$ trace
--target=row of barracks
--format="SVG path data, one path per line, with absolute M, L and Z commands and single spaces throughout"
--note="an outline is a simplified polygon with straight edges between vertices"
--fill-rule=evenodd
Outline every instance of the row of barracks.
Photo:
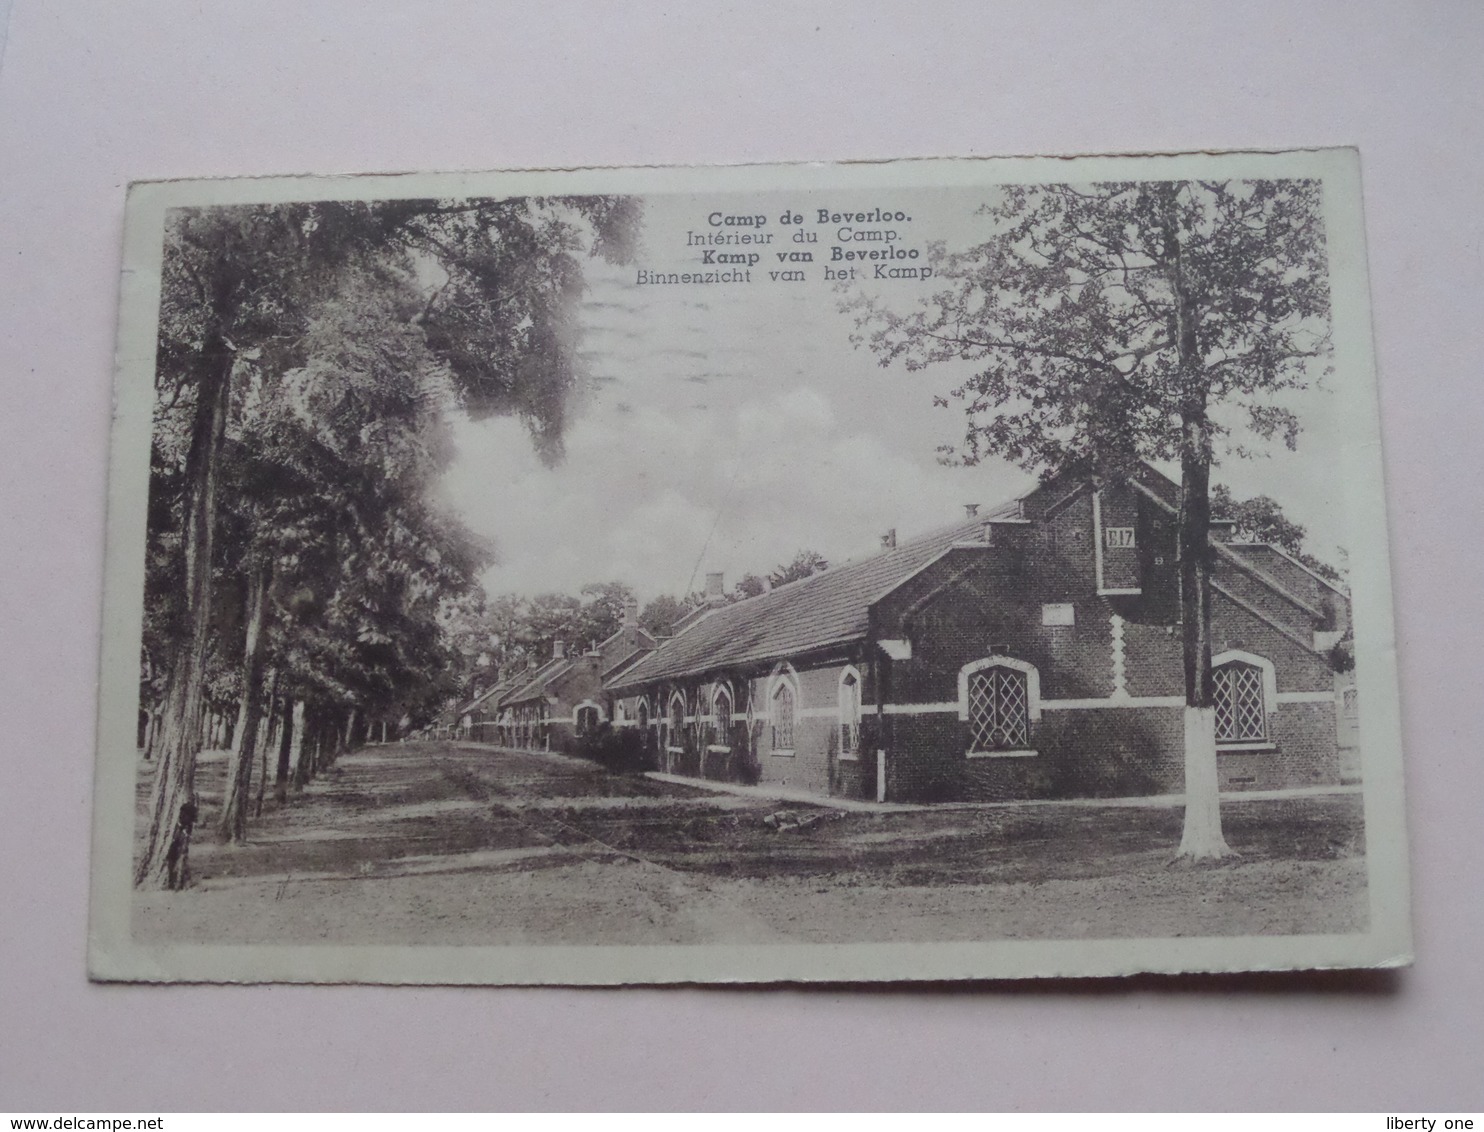
M 1183 669 L 1175 546 L 1179 486 L 1148 465 L 1126 482 L 1057 479 L 993 511 L 969 507 L 962 521 L 908 541 L 885 536 L 880 552 L 744 600 L 726 602 L 718 575 L 708 578 L 708 601 L 658 641 L 639 627 L 633 607 L 614 636 L 579 657 L 563 654 L 504 680 L 463 707 L 458 725 L 466 735 L 500 745 L 572 752 L 599 737 L 628 745 L 641 765 L 682 776 L 787 786 L 823 795 L 894 801 L 974 800 L 1158 794 L 1183 790 Z M 1215 523 L 1212 630 L 1219 770 L 1223 789 L 1231 791 L 1334 784 L 1359 778 L 1354 674 L 1339 660 L 1351 617 L 1347 592 L 1271 545 L 1233 542 L 1229 522 Z

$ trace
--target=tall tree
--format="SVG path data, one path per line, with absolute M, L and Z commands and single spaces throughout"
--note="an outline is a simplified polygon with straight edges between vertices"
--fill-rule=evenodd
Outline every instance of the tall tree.
M 1140 459 L 1178 459 L 1181 470 L 1178 546 L 1185 685 L 1185 819 L 1179 855 L 1193 860 L 1229 854 L 1221 829 L 1216 765 L 1211 640 L 1210 472 L 1221 448 L 1245 454 L 1244 436 L 1295 445 L 1301 426 L 1281 395 L 1316 381 L 1330 352 L 1329 291 L 1319 182 L 1297 180 L 1220 182 L 1189 181 L 1009 186 L 981 210 L 992 230 L 985 242 L 955 254 L 935 253 L 935 272 L 950 283 L 912 312 L 898 313 L 871 297 L 854 300 L 859 336 L 885 365 L 900 361 L 912 372 L 945 363 L 970 363 L 971 374 L 938 403 L 960 402 L 967 416 L 964 443 L 943 456 L 971 464 L 992 453 L 1047 475 L 1069 471 L 1102 477 L 1127 476 Z
M 758 596 L 767 591 L 768 585 L 762 578 L 753 573 L 746 573 L 736 584 L 733 595 L 734 601 Z
M 675 624 L 689 611 L 687 605 L 670 595 L 660 595 L 645 605 L 639 614 L 639 624 L 655 637 L 668 637 L 673 634 Z
M 302 371 L 314 357 L 329 298 L 345 304 L 347 283 L 405 292 L 409 278 L 441 276 L 405 314 L 404 328 L 438 365 L 419 369 L 406 411 L 428 417 L 449 406 L 475 415 L 514 414 L 525 420 L 544 459 L 559 459 L 568 401 L 579 385 L 576 312 L 583 285 L 581 254 L 620 258 L 630 251 L 637 204 L 632 199 L 593 197 L 488 201 L 325 202 L 177 210 L 167 224 L 157 356 L 158 417 L 150 514 L 171 529 L 150 534 L 161 572 L 174 574 L 175 599 L 156 603 L 163 636 L 164 703 L 154 745 L 158 760 L 137 884 L 176 889 L 189 881 L 188 851 L 197 811 L 194 783 L 214 614 L 213 565 L 218 547 L 218 512 L 229 421 L 248 380 Z M 418 429 L 396 429 L 379 437 L 377 422 L 359 418 L 353 435 L 388 450 L 427 439 Z M 358 368 L 341 358 L 329 364 L 340 380 L 353 382 Z M 341 345 L 373 353 L 388 343 L 378 338 Z M 343 589 L 316 596 L 326 601 L 347 600 Z M 335 695 L 347 686 L 327 675 Z

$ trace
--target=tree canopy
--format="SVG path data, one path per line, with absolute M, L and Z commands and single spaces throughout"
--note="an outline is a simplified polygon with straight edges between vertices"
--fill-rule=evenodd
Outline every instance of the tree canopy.
M 914 373 L 945 362 L 970 363 L 970 375 L 935 401 L 962 406 L 966 420 L 963 442 L 941 450 L 946 458 L 973 463 L 992 453 L 1041 473 L 1180 457 L 1185 418 L 1220 406 L 1223 412 L 1202 424 L 1202 439 L 1209 456 L 1223 439 L 1233 451 L 1247 451 L 1252 436 L 1295 445 L 1301 424 L 1280 394 L 1306 386 L 1326 372 L 1330 348 L 1328 276 L 1318 181 L 1274 180 L 1009 186 L 980 210 L 992 229 L 987 240 L 957 252 L 934 248 L 933 271 L 950 283 L 911 311 L 896 311 L 880 298 L 858 298 L 847 306 L 857 317 L 858 337 L 885 366 L 899 361 Z
M 1226 454 L 1245 454 L 1274 439 L 1295 448 L 1302 424 L 1284 395 L 1323 379 L 1330 355 L 1329 290 L 1320 183 L 1309 179 L 1009 185 L 979 210 L 990 228 L 986 240 L 957 252 L 934 246 L 929 262 L 947 285 L 909 311 L 898 311 L 881 298 L 861 295 L 845 304 L 857 316 L 855 342 L 869 346 L 883 366 L 901 362 L 910 373 L 948 365 L 968 375 L 934 401 L 964 410 L 964 441 L 940 449 L 942 458 L 972 464 L 992 454 L 1044 475 L 1083 474 L 1097 482 L 1130 477 L 1140 461 L 1177 459 L 1181 470 L 1178 546 L 1182 646 L 1186 693 L 1186 818 L 1179 856 L 1200 859 L 1228 854 L 1220 826 L 1211 645 L 1210 469 Z
M 1305 527 L 1288 518 L 1279 503 L 1268 496 L 1262 495 L 1238 501 L 1226 485 L 1214 484 L 1211 490 L 1212 514 L 1234 521 L 1234 535 L 1241 540 L 1268 543 L 1280 547 L 1295 559 L 1332 582 L 1340 582 L 1343 578 L 1339 570 L 1308 552 L 1306 547 L 1307 531 Z
M 273 693 L 335 742 L 371 715 L 399 721 L 434 711 L 460 679 L 453 610 L 477 598 L 479 571 L 490 562 L 488 549 L 434 502 L 432 487 L 451 459 L 448 414 L 515 416 L 524 422 L 543 460 L 560 460 L 565 423 L 582 384 L 577 315 L 588 255 L 622 260 L 631 251 L 639 204 L 631 197 L 298 203 L 181 209 L 167 217 L 158 339 L 142 687 L 159 763 L 139 881 L 177 886 L 187 881 L 186 854 L 196 811 L 193 782 L 195 754 L 235 700 L 249 735 L 264 707 L 263 671 L 271 669 Z M 250 741 L 233 767 L 239 778 L 251 769 Z

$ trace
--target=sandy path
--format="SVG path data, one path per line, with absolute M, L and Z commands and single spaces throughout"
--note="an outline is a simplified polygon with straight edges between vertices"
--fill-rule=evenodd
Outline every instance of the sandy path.
M 879 814 L 797 810 L 820 821 L 783 831 L 772 818 L 779 801 L 705 792 L 680 784 L 614 775 L 576 760 L 442 744 L 377 748 L 351 755 L 289 805 L 266 812 L 245 848 L 199 843 L 192 856 L 197 883 L 185 893 L 139 893 L 133 917 L 136 937 L 157 942 L 432 944 L 864 942 L 1341 932 L 1362 928 L 1367 912 L 1358 800 L 1345 798 L 1229 806 L 1232 834 L 1245 849 L 1242 860 L 1216 869 L 1168 868 L 1179 814 L 1162 807 L 1046 807 L 975 812 L 951 809 Z M 211 794 L 214 761 L 203 766 L 203 796 Z

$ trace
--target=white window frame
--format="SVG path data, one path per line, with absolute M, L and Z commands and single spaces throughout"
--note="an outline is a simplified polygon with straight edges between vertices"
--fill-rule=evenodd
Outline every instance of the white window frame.
M 848 665 L 841 672 L 837 687 L 837 702 L 839 713 L 837 732 L 840 741 L 839 748 L 839 756 L 842 761 L 858 761 L 860 756 L 860 732 L 863 715 L 863 707 L 862 680 L 859 671 L 853 666 Z M 853 746 L 847 745 L 846 738 L 849 722 L 846 717 L 845 700 L 847 681 L 852 681 L 854 689 L 854 718 L 855 741 Z
M 708 744 L 708 751 L 730 752 L 729 733 L 720 733 L 716 725 L 718 718 L 717 705 L 722 697 L 726 698 L 728 710 L 727 717 L 729 725 L 735 723 L 735 701 L 727 682 L 718 682 L 713 688 L 711 700 L 711 716 L 713 729 L 719 732 L 718 737 L 725 742 Z
M 1017 671 L 1024 675 L 1026 683 L 1028 729 L 1033 733 L 1028 737 L 1031 745 L 1026 747 L 995 750 L 974 750 L 972 736 L 966 746 L 966 758 L 1024 757 L 1035 756 L 1038 752 L 1034 745 L 1034 729 L 1042 717 L 1039 672 L 1035 665 L 1017 658 L 996 654 L 963 665 L 959 672 L 958 685 L 958 705 L 960 722 L 970 724 L 969 691 L 971 676 L 985 669 L 999 667 Z
M 676 743 L 673 706 L 679 700 L 681 710 L 680 714 L 681 726 L 683 730 L 686 713 L 686 698 L 681 690 L 676 689 L 669 698 L 664 719 L 666 728 L 666 749 L 673 753 L 684 753 L 684 747 Z
M 784 666 L 775 672 L 769 684 L 767 703 L 767 716 L 770 728 L 770 746 L 772 755 L 782 757 L 794 757 L 797 742 L 801 700 L 797 677 L 790 666 Z M 779 690 L 788 690 L 792 702 L 791 737 L 793 744 L 787 747 L 775 746 L 777 721 L 775 714 L 775 704 Z
M 1259 740 L 1217 740 L 1218 752 L 1255 751 L 1273 750 L 1277 748 L 1273 736 L 1273 719 L 1278 703 L 1275 666 L 1268 658 L 1240 650 L 1229 650 L 1212 657 L 1213 681 L 1215 670 L 1233 662 L 1257 667 L 1261 673 L 1262 703 L 1264 722 L 1264 737 Z

